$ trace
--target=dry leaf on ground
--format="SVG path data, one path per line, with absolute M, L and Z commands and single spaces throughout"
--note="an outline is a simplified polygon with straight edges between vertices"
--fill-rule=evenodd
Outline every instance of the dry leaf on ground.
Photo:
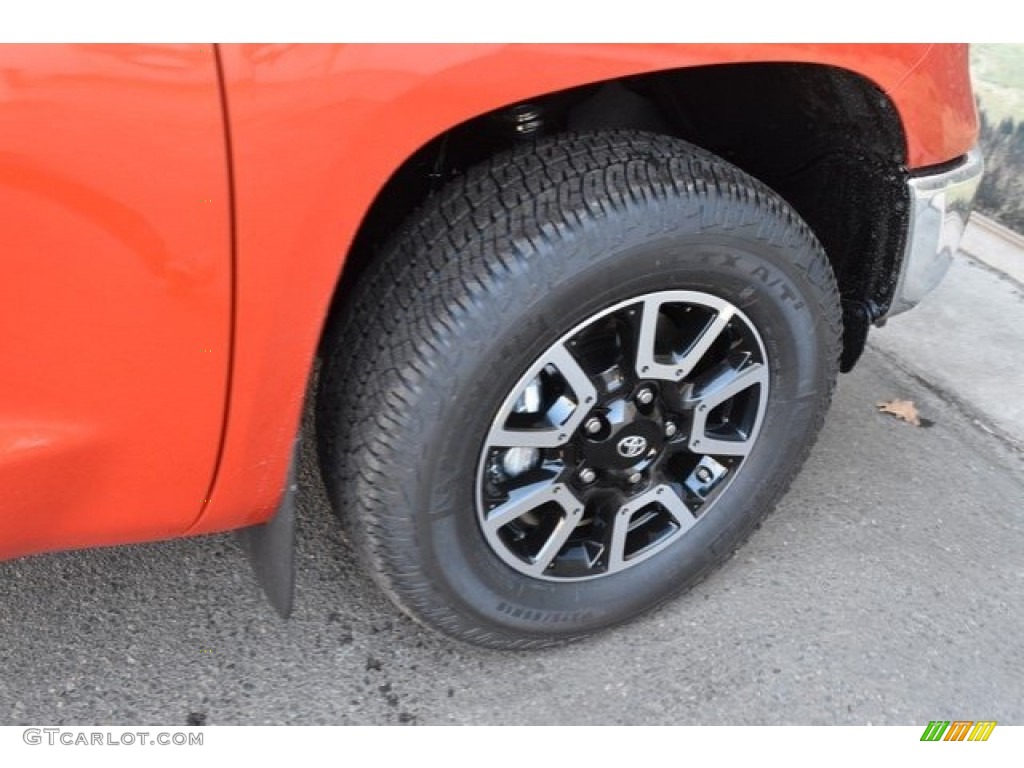
M 876 406 L 881 412 L 890 414 L 901 420 L 916 426 L 921 426 L 921 422 L 918 411 L 913 401 L 909 400 L 905 400 L 895 399 L 896 400 L 885 401 L 877 403 Z

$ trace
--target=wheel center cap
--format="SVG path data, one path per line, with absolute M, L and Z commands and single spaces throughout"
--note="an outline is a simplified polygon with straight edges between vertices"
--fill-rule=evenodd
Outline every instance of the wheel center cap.
M 663 430 L 659 423 L 650 419 L 640 418 L 619 425 L 606 440 L 583 440 L 583 449 L 586 460 L 591 466 L 601 469 L 623 471 L 653 459 L 661 450 L 664 443 Z
M 623 457 L 629 459 L 633 459 L 642 455 L 647 451 L 648 445 L 647 439 L 641 435 L 635 434 L 621 438 L 616 445 L 617 452 Z

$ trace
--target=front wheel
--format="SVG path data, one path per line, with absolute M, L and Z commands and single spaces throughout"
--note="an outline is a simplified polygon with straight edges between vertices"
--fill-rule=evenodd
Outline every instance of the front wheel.
M 325 360 L 317 405 L 323 474 L 334 505 L 350 522 L 371 572 L 392 599 L 416 619 L 466 641 L 501 648 L 532 647 L 594 631 L 631 618 L 697 582 L 736 548 L 783 493 L 805 457 L 823 420 L 834 385 L 841 335 L 839 298 L 828 260 L 804 223 L 775 194 L 724 161 L 674 138 L 631 132 L 558 136 L 502 154 L 452 182 L 409 221 L 358 285 L 340 334 Z

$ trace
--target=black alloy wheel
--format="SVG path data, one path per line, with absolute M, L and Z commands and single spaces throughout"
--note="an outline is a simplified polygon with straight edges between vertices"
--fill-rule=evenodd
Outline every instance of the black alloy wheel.
M 769 376 L 763 344 L 753 325 L 736 307 L 713 295 L 691 291 L 667 291 L 636 297 L 604 310 L 573 329 L 541 355 L 508 394 L 489 430 L 480 460 L 477 508 L 484 536 L 497 555 L 518 572 L 536 578 L 556 580 L 606 577 L 656 554 L 690 529 L 708 511 L 752 450 L 767 401 Z

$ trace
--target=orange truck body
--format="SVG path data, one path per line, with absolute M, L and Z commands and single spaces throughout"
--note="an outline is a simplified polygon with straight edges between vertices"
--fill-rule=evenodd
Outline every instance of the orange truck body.
M 0 311 L 4 353 L 0 358 L 0 559 L 53 550 L 125 543 L 236 529 L 262 523 L 272 515 L 281 497 L 319 338 L 351 244 L 375 198 L 397 169 L 421 146 L 454 126 L 500 107 L 575 86 L 650 72 L 742 62 L 808 62 L 851 70 L 874 83 L 893 103 L 901 119 L 910 171 L 948 162 L 965 154 L 977 139 L 977 122 L 964 45 L 0 45 Z

